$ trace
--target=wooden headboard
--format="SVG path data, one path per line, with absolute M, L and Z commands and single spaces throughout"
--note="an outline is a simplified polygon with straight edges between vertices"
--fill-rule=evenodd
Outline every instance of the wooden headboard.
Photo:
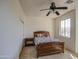
M 47 31 L 36 31 L 32 34 L 34 34 L 34 37 L 45 36 L 45 37 L 50 36 L 49 32 Z

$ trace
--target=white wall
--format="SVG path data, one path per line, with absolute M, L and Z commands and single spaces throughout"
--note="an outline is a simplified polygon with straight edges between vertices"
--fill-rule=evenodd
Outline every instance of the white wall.
M 41 7 L 45 8 L 46 7 L 49 6 L 47 2 L 44 2 L 43 0 L 40 1 L 41 0 L 37 1 L 37 0 L 35 0 L 33 1 L 33 0 L 19 0 L 20 1 L 20 3 L 22 5 L 22 7 L 27 17 L 27 20 L 26 20 L 26 28 L 25 28 L 26 30 L 25 31 L 24 37 L 33 37 L 33 33 L 34 31 L 46 30 L 46 31 L 49 31 L 51 35 L 51 36 L 54 36 L 53 28 L 55 27 L 53 26 L 53 20 L 51 18 L 53 18 L 53 14 L 48 16 L 48 17 L 46 15 L 47 12 L 45 11 L 45 12 L 40 12 L 40 9 L 42 9 Z M 43 5 L 45 3 L 45 5 Z M 31 4 L 30 4 L 31 3 Z M 47 4 L 46 3 L 47 3 Z M 53 33 L 53 34 L 52 34 Z
M 53 24 L 52 26 L 53 23 L 51 19 L 47 17 L 48 18 L 44 17 L 27 17 L 27 19 L 20 5 L 18 0 L 0 0 L 0 59 L 20 59 L 18 57 L 21 49 L 23 36 L 24 35 L 24 37 L 33 37 L 33 33 L 34 31 L 45 30 L 50 32 L 51 36 L 54 36 L 53 29 Z M 23 24 L 20 20 L 24 21 L 24 34 L 23 32 Z
M 60 39 L 61 40 L 65 42 L 65 46 L 66 48 L 71 50 L 75 52 L 75 45 L 76 41 L 75 43 L 76 39 L 76 11 L 74 10 L 71 11 L 55 19 L 55 37 Z M 66 19 L 67 18 L 71 18 L 71 38 L 61 37 L 59 35 L 59 24 L 60 20 Z
M 78 0 L 75 2 L 77 7 L 76 8 L 76 44 L 75 45 L 77 55 L 78 53 L 78 23 L 79 25 L 78 20 Z
M 21 49 L 23 36 L 23 24 L 20 20 L 20 19 L 24 21 L 25 21 L 26 18 L 24 14 L 18 1 L 19 0 L 0 0 L 0 59 L 19 59 L 18 56 L 19 58 L 19 54 Z
M 40 30 L 44 31 L 42 30 L 46 31 L 49 31 L 52 37 L 53 36 L 54 36 L 53 30 L 53 26 L 52 23 L 53 25 L 53 20 L 49 18 L 41 17 L 31 17 L 29 18 L 28 18 L 26 26 L 27 27 L 26 31 L 28 32 L 25 33 L 25 37 L 33 37 L 33 32 L 36 31 L 42 31 Z M 53 34 L 52 35 L 52 33 L 53 33 Z

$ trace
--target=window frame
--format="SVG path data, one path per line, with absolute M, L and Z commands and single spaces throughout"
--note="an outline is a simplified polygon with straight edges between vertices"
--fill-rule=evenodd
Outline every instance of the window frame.
M 60 20 L 59 25 L 59 36 L 69 38 L 71 38 L 71 26 L 72 20 L 71 22 L 72 19 L 70 17 L 62 20 Z M 70 37 L 66 36 L 66 30 L 64 26 L 64 35 L 61 34 L 61 21 L 64 21 L 68 19 L 70 19 L 70 36 L 68 36 Z M 64 25 L 65 27 L 65 22 Z

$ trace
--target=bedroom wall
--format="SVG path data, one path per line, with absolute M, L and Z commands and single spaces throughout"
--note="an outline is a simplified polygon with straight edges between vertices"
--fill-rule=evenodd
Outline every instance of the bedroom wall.
M 52 23 L 53 20 L 47 17 L 48 18 L 44 17 L 26 17 L 26 16 L 23 11 L 23 9 L 22 9 L 20 4 L 18 0 L 0 0 L 0 59 L 19 59 L 19 54 L 21 50 L 22 46 L 23 36 L 26 37 L 33 37 L 33 32 L 36 31 L 41 30 L 45 30 L 50 32 L 51 36 L 54 36 L 53 27 L 53 21 Z M 24 25 L 23 23 L 24 21 Z
M 43 2 L 39 0 L 39 3 L 38 1 L 26 0 L 19 0 L 21 5 L 22 5 L 22 7 L 27 17 L 26 23 L 26 27 L 25 30 L 26 28 L 24 36 L 25 38 L 28 37 L 33 37 L 33 32 L 36 31 L 45 30 L 50 32 L 51 36 L 54 36 L 54 31 L 53 30 L 54 26 L 52 25 L 53 23 L 53 19 L 52 21 L 53 15 L 48 16 L 47 18 L 46 13 L 47 12 L 40 12 L 40 9 L 43 9 L 41 7 L 45 8 L 46 7 L 49 5 L 47 3 L 44 7 L 41 3 L 45 2 L 43 0 Z M 30 3 L 31 3 L 31 4 L 30 5 Z M 52 33 L 53 33 L 53 34 L 52 35 Z
M 49 18 L 43 17 L 30 17 L 29 19 L 29 16 L 27 21 L 26 28 L 27 26 L 26 31 L 27 31 L 24 36 L 27 37 L 33 37 L 33 32 L 36 31 L 42 31 L 40 30 L 49 31 L 52 37 L 53 35 L 54 37 L 53 28 L 54 28 L 52 24 L 53 24 L 53 20 Z
M 65 42 L 65 47 L 68 49 L 72 50 L 74 53 L 76 49 L 75 45 L 76 47 L 75 43 L 76 45 L 76 11 L 74 10 L 71 11 L 59 17 L 54 20 L 55 22 L 55 37 L 60 39 L 60 40 Z M 65 19 L 67 18 L 71 18 L 72 22 L 71 23 L 71 38 L 61 37 L 59 35 L 59 24 L 60 20 Z
M 75 49 L 76 48 L 75 52 L 76 52 L 78 56 L 78 24 L 79 26 L 78 19 L 78 0 L 75 2 L 77 7 L 76 8 L 76 42 L 75 47 L 76 45 Z
M 19 54 L 21 50 L 22 46 L 23 36 L 24 33 L 23 32 L 24 29 L 22 28 L 25 27 L 25 26 L 23 26 L 23 22 L 22 21 L 26 22 L 25 21 L 26 19 L 26 18 L 25 14 L 24 14 L 22 9 L 18 1 L 19 0 L 0 0 L 0 59 L 19 59 Z M 25 24 L 24 22 L 24 25 L 26 25 Z

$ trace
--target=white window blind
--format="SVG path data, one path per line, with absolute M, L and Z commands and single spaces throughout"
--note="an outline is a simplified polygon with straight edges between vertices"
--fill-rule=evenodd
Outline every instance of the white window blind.
M 71 26 L 71 19 L 69 17 L 68 19 L 62 20 L 60 22 L 60 27 L 59 34 L 60 36 L 69 37 L 70 39 L 70 32 L 71 28 L 70 30 Z

